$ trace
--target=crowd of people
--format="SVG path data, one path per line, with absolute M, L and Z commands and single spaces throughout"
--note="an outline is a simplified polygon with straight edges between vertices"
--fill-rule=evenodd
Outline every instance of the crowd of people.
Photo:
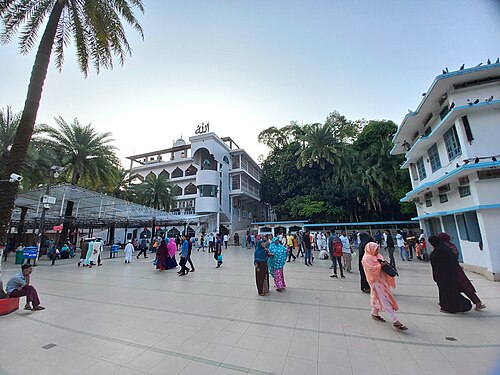
M 446 313 L 465 312 L 471 310 L 473 303 L 477 311 L 487 308 L 479 298 L 474 287 L 459 264 L 459 251 L 445 232 L 426 239 L 423 231 L 417 236 L 412 230 L 407 233 L 398 230 L 394 238 L 389 229 L 382 232 L 378 231 L 374 236 L 367 232 L 360 233 L 354 232 L 349 237 L 344 230 L 338 234 L 330 231 L 313 234 L 309 231 L 285 234 L 281 233 L 274 237 L 270 234 L 256 235 L 248 233 L 242 246 L 254 248 L 254 263 L 257 291 L 260 296 L 267 296 L 270 291 L 269 274 L 273 278 L 276 291 L 281 292 L 286 288 L 284 270 L 285 264 L 303 257 L 305 266 L 310 267 L 314 264 L 314 251 L 319 252 L 319 259 L 331 261 L 332 278 L 345 278 L 345 273 L 352 273 L 352 257 L 358 252 L 359 275 L 361 291 L 370 294 L 371 316 L 375 321 L 386 322 L 380 315 L 380 311 L 386 311 L 396 330 L 407 330 L 406 326 L 399 321 L 396 315 L 398 305 L 391 289 L 395 288 L 395 277 L 398 273 L 394 254 L 397 248 L 402 261 L 411 261 L 414 256 L 421 261 L 430 261 L 432 269 L 432 276 L 438 287 L 440 311 Z M 178 276 L 185 276 L 196 270 L 192 260 L 193 241 L 186 234 L 169 238 L 161 236 L 154 237 L 149 241 L 130 240 L 124 248 L 125 264 L 131 264 L 134 252 L 138 251 L 137 259 L 142 254 L 146 259 L 148 250 L 155 255 L 154 266 L 159 272 L 180 266 Z M 30 283 L 31 265 L 25 264 L 19 274 L 10 279 L 7 285 L 7 293 L 12 297 L 26 296 L 25 309 L 42 310 L 36 290 Z M 217 269 L 223 265 L 222 249 L 227 247 L 229 236 L 216 233 L 209 233 L 201 237 L 198 251 L 207 249 L 213 255 Z M 81 255 L 78 265 L 88 266 L 101 265 L 102 239 L 86 239 L 81 248 Z M 427 251 L 427 240 L 433 248 L 431 252 Z M 387 253 L 390 261 L 386 261 L 381 252 Z M 178 252 L 179 262 L 175 259 Z

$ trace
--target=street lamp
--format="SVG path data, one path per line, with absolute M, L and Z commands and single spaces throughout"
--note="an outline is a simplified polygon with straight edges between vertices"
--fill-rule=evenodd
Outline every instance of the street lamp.
M 64 167 L 53 165 L 50 169 L 50 173 L 46 187 L 45 194 L 42 198 L 42 204 L 43 204 L 41 216 L 37 239 L 37 257 L 34 262 L 35 267 L 36 265 L 36 261 L 39 257 L 41 248 L 41 244 L 43 237 L 45 221 L 46 212 L 50 207 L 51 204 L 55 204 L 56 199 L 49 196 L 50 190 L 50 186 L 51 178 L 58 178 L 60 173 L 64 170 Z

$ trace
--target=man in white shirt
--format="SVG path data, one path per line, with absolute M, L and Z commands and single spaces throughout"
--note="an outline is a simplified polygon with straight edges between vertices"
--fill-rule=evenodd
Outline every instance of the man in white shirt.
M 351 263 L 352 259 L 352 251 L 350 245 L 349 239 L 347 238 L 346 233 L 347 232 L 343 231 L 341 233 L 340 239 L 342 243 L 342 249 L 344 264 L 344 269 L 349 273 L 353 272 L 352 271 Z
M 396 239 L 397 245 L 399 249 L 400 254 L 402 261 L 406 261 L 405 260 L 409 261 L 409 255 L 407 249 L 406 251 L 405 242 L 401 230 L 398 230 L 397 232 Z M 403 255 L 404 253 L 404 257 Z
M 227 249 L 229 236 L 227 235 L 229 234 L 224 234 L 223 239 L 225 247 L 225 249 Z

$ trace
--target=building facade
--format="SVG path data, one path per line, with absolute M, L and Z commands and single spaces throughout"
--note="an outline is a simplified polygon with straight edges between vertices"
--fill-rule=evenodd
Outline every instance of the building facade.
M 405 154 L 406 160 L 401 167 L 409 169 L 412 188 L 401 201 L 416 203 L 418 215 L 415 219 L 419 221 L 427 235 L 436 234 L 443 231 L 449 234 L 460 251 L 460 259 L 466 268 L 485 275 L 491 279 L 500 280 L 500 163 L 500 97 L 500 64 L 491 64 L 452 72 L 437 76 L 416 110 L 407 114 L 394 137 L 392 154 Z
M 255 161 L 229 137 L 223 138 L 218 137 L 214 132 L 207 132 L 189 137 L 189 143 L 182 139 L 176 140 L 171 148 L 128 157 L 131 162 L 130 169 L 130 175 L 143 181 L 148 175 L 164 175 L 173 186 L 173 192 L 176 198 L 176 205 L 171 212 L 182 214 L 194 214 L 198 216 L 199 223 L 195 230 L 197 236 L 202 233 L 214 232 L 219 230 L 223 233 L 246 232 L 253 221 L 264 220 L 267 216 L 265 207 L 260 201 L 260 183 L 261 169 Z

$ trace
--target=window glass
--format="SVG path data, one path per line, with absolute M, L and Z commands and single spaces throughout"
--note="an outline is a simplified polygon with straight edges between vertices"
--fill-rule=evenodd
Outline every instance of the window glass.
M 450 161 L 456 157 L 461 154 L 461 147 L 458 138 L 457 132 L 455 126 L 454 126 L 448 130 L 443 136 L 445 143 L 447 151 L 448 156 Z
M 431 165 L 432 172 L 434 172 L 441 168 L 441 164 L 438 151 L 437 146 L 435 143 L 428 151 L 429 160 Z
M 419 178 L 421 181 L 425 179 L 427 177 L 426 174 L 424 162 L 422 157 L 416 163 L 417 168 L 418 172 Z

